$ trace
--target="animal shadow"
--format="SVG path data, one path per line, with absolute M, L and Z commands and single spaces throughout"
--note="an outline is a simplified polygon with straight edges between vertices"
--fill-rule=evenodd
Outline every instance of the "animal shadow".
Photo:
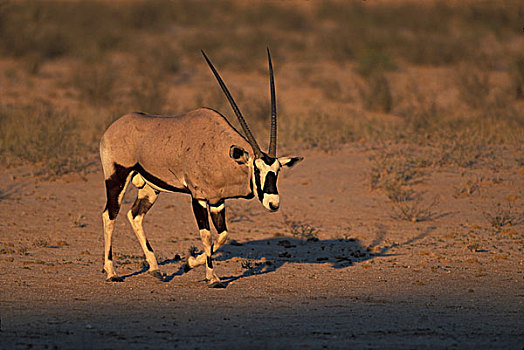
M 321 240 L 314 238 L 305 240 L 288 237 L 277 237 L 268 239 L 251 241 L 241 244 L 236 243 L 225 245 L 213 260 L 224 261 L 234 258 L 240 258 L 244 272 L 236 276 L 222 276 L 222 281 L 226 286 L 230 283 L 245 277 L 273 272 L 287 263 L 322 264 L 330 264 L 332 268 L 341 269 L 378 257 L 394 255 L 386 252 L 392 247 L 377 249 L 371 246 L 365 247 L 359 240 L 351 238 L 347 239 Z
M 352 238 L 343 239 L 320 240 L 315 237 L 307 239 L 300 239 L 289 237 L 276 237 L 267 239 L 250 241 L 243 243 L 239 243 L 233 240 L 223 246 L 213 259 L 215 261 L 226 261 L 235 258 L 240 261 L 244 271 L 238 275 L 230 276 L 221 276 L 222 281 L 225 286 L 242 278 L 255 275 L 260 275 L 273 272 L 287 263 L 320 264 L 328 264 L 335 269 L 342 269 L 379 257 L 393 256 L 398 255 L 388 252 L 394 248 L 409 244 L 424 238 L 435 229 L 431 228 L 405 242 L 386 245 L 382 244 L 386 234 L 381 230 L 370 245 L 364 245 L 360 240 Z M 180 267 L 176 272 L 165 276 L 164 282 L 169 282 L 184 273 L 183 258 L 177 253 L 173 259 L 166 259 L 160 262 L 160 266 L 180 263 Z M 147 271 L 147 265 L 140 270 L 124 277 L 129 277 L 141 274 Z

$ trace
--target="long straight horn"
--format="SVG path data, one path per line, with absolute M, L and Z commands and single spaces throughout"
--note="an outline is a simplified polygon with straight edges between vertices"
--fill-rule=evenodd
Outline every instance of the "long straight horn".
M 262 155 L 260 148 L 250 130 L 247 124 L 234 100 L 222 79 L 209 59 L 203 50 L 201 51 L 206 61 L 216 78 L 219 84 L 227 98 L 233 110 L 236 115 L 247 138 L 254 151 L 257 158 L 261 157 Z
M 276 101 L 275 86 L 274 81 L 274 77 L 271 57 L 269 48 L 267 48 L 268 59 L 270 80 L 271 109 L 271 126 L 270 137 L 269 152 L 269 156 L 276 157 L 277 128 L 277 122 Z

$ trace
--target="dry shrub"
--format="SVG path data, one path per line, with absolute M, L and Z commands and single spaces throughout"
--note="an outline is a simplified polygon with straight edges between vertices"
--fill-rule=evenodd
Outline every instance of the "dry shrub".
M 389 82 L 386 76 L 385 71 L 396 69 L 396 64 L 391 60 L 389 56 L 379 51 L 369 50 L 363 56 L 359 58 L 356 72 L 363 77 L 365 83 L 359 86 L 359 93 L 364 106 L 367 110 L 388 113 L 392 110 L 393 104 L 393 99 Z
M 166 88 L 162 82 L 149 77 L 144 77 L 138 82 L 133 84 L 130 94 L 132 101 L 130 105 L 130 109 L 154 114 L 161 114 L 164 108 L 166 101 Z
M 153 41 L 147 41 L 147 37 L 142 40 L 139 40 L 134 46 L 134 51 L 139 54 L 134 55 L 138 60 L 137 70 L 144 76 L 150 76 L 155 78 L 159 78 L 168 74 L 175 74 L 179 72 L 181 67 L 181 62 L 182 52 L 170 41 L 163 39 L 156 39 Z
M 356 72 L 360 75 L 364 77 L 369 77 L 374 74 L 381 73 L 388 71 L 392 71 L 398 68 L 397 66 L 390 56 L 380 51 L 369 49 L 361 56 L 357 59 L 357 63 Z
M 516 98 L 520 99 L 524 98 L 524 56 L 521 56 L 514 59 L 511 65 L 509 72 L 513 90 Z
M 387 197 L 394 203 L 399 203 L 411 200 L 414 198 L 414 191 L 410 188 L 401 184 L 396 181 L 385 181 L 383 185 L 381 186 Z
M 485 107 L 491 90 L 491 87 L 489 79 L 489 72 L 487 69 L 477 66 L 468 65 L 464 64 L 455 71 L 455 83 L 459 91 L 459 98 L 471 108 L 478 109 Z
M 521 213 L 513 207 L 511 201 L 507 201 L 506 206 L 501 203 L 497 203 L 493 207 L 490 212 L 484 212 L 484 216 L 488 221 L 491 226 L 498 232 L 507 227 L 519 224 L 523 221 Z
M 117 82 L 119 77 L 116 66 L 109 62 L 95 62 L 91 63 L 78 64 L 72 75 L 71 80 L 72 85 L 79 91 L 81 98 L 88 102 L 98 106 L 105 105 L 109 103 L 113 103 L 114 96 L 113 91 Z
M 424 201 L 421 195 L 418 195 L 413 201 L 405 202 L 395 202 L 395 206 L 393 207 L 394 217 L 395 218 L 408 221 L 415 223 L 432 219 L 436 214 L 433 210 L 438 205 L 440 201 L 438 196 L 434 197 L 432 201 L 428 203 Z
M 365 78 L 365 84 L 359 86 L 359 90 L 360 96 L 363 102 L 364 108 L 370 111 L 389 113 L 393 107 L 393 97 L 392 97 L 390 85 L 384 73 L 380 72 L 376 72 Z

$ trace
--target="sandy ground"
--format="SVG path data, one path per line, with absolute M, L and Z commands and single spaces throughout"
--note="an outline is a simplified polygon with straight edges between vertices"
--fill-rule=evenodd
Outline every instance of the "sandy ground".
M 451 348 L 522 349 L 524 345 L 524 279 L 522 206 L 523 189 L 522 170 L 512 163 L 469 169 L 467 176 L 481 175 L 480 190 L 470 195 L 457 195 L 457 189 L 465 180 L 464 170 L 451 168 L 427 169 L 416 187 L 429 201 L 434 195 L 440 198 L 428 220 L 414 223 L 394 217 L 393 205 L 382 192 L 370 190 L 365 176 L 372 150 L 354 144 L 329 154 L 316 151 L 303 152 L 306 161 L 281 175 L 279 182 L 283 208 L 277 213 L 267 213 L 257 201 L 230 200 L 227 209 L 230 241 L 216 256 L 215 269 L 227 285 L 226 289 L 209 289 L 205 283 L 203 266 L 183 274 L 181 265 L 191 246 L 201 247 L 188 196 L 163 194 L 145 219 L 146 233 L 169 280 L 160 283 L 144 272 L 141 249 L 123 214 L 117 221 L 113 247 L 119 273 L 125 277 L 125 283 L 107 283 L 102 272 L 103 238 L 100 215 L 105 199 L 102 174 L 99 170 L 83 178 L 74 174 L 53 182 L 33 177 L 30 169 L 21 168 L 0 170 L 0 349 L 53 348 L 135 348 L 244 349 Z M 511 204 L 514 224 L 496 231 L 488 220 L 497 203 Z M 121 214 L 127 212 L 137 192 L 127 192 Z

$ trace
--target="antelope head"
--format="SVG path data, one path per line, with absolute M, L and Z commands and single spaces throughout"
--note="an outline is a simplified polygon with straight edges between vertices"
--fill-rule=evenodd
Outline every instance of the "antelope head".
M 276 153 L 277 137 L 277 119 L 276 98 L 273 69 L 269 47 L 267 50 L 269 70 L 270 85 L 271 107 L 270 141 L 267 153 L 262 151 L 248 126 L 232 96 L 226 86 L 219 74 L 203 50 L 203 55 L 229 102 L 234 112 L 238 119 L 247 140 L 253 149 L 254 157 L 249 157 L 249 153 L 241 147 L 235 145 L 231 145 L 230 152 L 230 157 L 241 164 L 247 164 L 252 170 L 252 184 L 258 198 L 265 208 L 271 211 L 278 211 L 280 204 L 280 199 L 277 187 L 277 180 L 281 167 L 290 167 L 301 161 L 304 157 L 292 156 L 277 157 Z

